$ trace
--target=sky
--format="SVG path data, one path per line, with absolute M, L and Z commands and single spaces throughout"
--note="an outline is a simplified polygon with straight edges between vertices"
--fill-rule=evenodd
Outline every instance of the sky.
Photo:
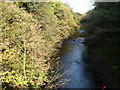
M 73 12 L 77 12 L 83 14 L 88 11 L 94 8 L 93 3 L 94 0 L 61 0 L 63 3 L 67 3 L 73 10 Z

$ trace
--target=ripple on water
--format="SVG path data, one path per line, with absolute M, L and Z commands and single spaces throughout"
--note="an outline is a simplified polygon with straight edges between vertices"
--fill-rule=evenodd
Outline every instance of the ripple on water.
M 66 41 L 63 45 L 63 48 L 61 50 L 61 57 L 62 57 L 61 61 L 63 65 L 63 68 L 61 72 L 66 72 L 67 70 L 67 74 L 65 74 L 63 78 L 65 78 L 69 79 L 69 82 L 66 83 L 64 87 L 61 88 L 91 88 L 95 87 L 93 83 L 89 78 L 90 77 L 88 73 L 88 72 L 85 71 L 85 64 L 83 60 L 84 53 L 82 52 L 85 52 L 86 47 L 84 46 L 82 42 L 84 41 L 84 38 L 78 38 L 80 39 L 75 39 Z

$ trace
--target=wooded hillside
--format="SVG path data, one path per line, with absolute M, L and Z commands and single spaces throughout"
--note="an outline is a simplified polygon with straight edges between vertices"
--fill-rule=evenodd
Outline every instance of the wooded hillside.
M 103 80 L 101 81 L 105 84 L 102 85 L 106 85 L 108 87 L 120 87 L 120 57 L 119 53 L 120 49 L 120 13 L 120 2 L 111 2 L 107 3 L 95 3 L 95 7 L 96 6 L 92 11 L 89 11 L 81 21 L 82 27 L 83 28 L 86 30 L 85 37 L 86 37 L 85 44 L 86 45 L 87 45 L 89 50 L 88 50 L 92 61 L 93 59 L 93 62 L 96 62 L 96 65 L 93 65 L 98 68 L 96 69 L 101 68 L 101 73 L 98 75 L 101 76 L 97 78 L 100 78 L 102 75 Z
M 1 19 L 2 23 L 1 23 L 0 27 L 2 30 L 2 62 L 2 73 L 0 73 L 1 76 L 2 74 L 2 82 L 3 88 L 9 87 L 28 88 L 26 87 L 33 88 L 54 88 L 60 85 L 53 85 L 52 81 L 53 82 L 55 82 L 57 78 L 57 74 L 54 73 L 56 69 L 51 66 L 51 64 L 56 66 L 57 69 L 57 61 L 58 57 L 56 56 L 59 51 L 59 49 L 61 46 L 62 41 L 75 32 L 75 30 L 79 29 L 79 22 L 80 16 L 72 11 L 67 5 L 63 4 L 60 2 L 40 2 L 35 3 L 29 2 L 0 2 L 0 8 L 2 12 L 0 12 Z

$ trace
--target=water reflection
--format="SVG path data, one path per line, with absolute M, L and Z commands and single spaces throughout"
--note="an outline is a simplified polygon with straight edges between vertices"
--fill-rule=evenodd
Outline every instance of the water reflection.
M 64 87 L 62 88 L 89 88 L 94 87 L 94 86 L 93 82 L 89 79 L 90 75 L 89 76 L 88 72 L 85 71 L 85 64 L 83 58 L 83 57 L 85 53 L 86 48 L 83 44 L 82 42 L 84 41 L 84 38 L 80 38 L 78 39 L 73 39 L 65 41 L 64 45 L 63 43 L 63 48 L 61 50 L 61 61 L 63 65 L 62 73 L 63 72 L 67 72 L 65 71 L 69 72 L 65 75 L 64 76 L 63 78 L 67 78 L 69 81 L 70 82 L 66 83 Z
M 67 54 L 73 51 L 76 47 L 73 45 L 69 44 L 65 44 L 63 45 L 64 47 L 62 49 L 61 53 L 61 57 L 62 57 Z

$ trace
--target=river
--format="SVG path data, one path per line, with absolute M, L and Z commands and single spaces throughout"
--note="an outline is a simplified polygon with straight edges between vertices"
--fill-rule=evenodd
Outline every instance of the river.
M 62 72 L 67 72 L 63 77 L 62 79 L 66 79 L 65 78 L 69 80 L 68 82 L 64 84 L 65 85 L 60 88 L 95 88 L 95 86 L 92 80 L 93 77 L 92 77 L 90 73 L 86 70 L 87 66 L 84 60 L 84 58 L 86 54 L 86 45 L 85 47 L 83 43 L 82 43 L 84 40 L 85 39 L 81 37 L 81 38 L 76 39 L 72 39 L 66 40 L 63 44 L 63 46 L 61 50 L 61 54 L 60 52 L 61 56 L 60 55 L 61 59 L 61 62 L 63 66 Z

